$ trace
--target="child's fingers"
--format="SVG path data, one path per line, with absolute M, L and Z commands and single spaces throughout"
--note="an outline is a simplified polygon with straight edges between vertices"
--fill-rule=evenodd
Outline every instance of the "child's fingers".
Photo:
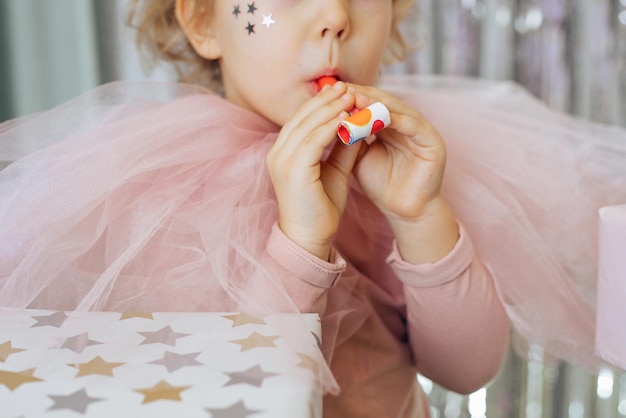
M 359 156 L 360 156 L 362 147 L 365 143 L 363 142 L 358 143 L 351 146 L 347 146 L 339 141 L 336 141 L 331 151 L 326 160 L 326 164 L 334 168 L 345 178 L 349 177 Z
M 346 107 L 345 102 L 353 103 L 353 96 L 350 94 L 346 94 L 347 90 L 345 83 L 337 83 L 333 86 L 327 86 L 322 91 L 306 102 L 301 106 L 284 126 L 281 130 L 281 134 L 277 140 L 279 147 L 288 138 L 295 129 L 303 127 L 313 128 L 322 124 L 333 118 Z M 343 98 L 343 101 L 339 100 Z
M 393 138 L 399 138 L 403 137 L 409 143 L 428 147 L 439 143 L 439 134 L 431 123 L 416 109 L 391 94 L 374 87 L 367 86 L 349 85 L 348 90 L 354 94 L 356 106 L 361 109 L 375 102 L 380 102 L 384 104 L 390 112 L 391 120 L 390 124 L 387 128 L 398 133 L 402 136 L 400 137 L 393 135 L 389 137 Z
M 397 132 L 411 144 L 415 144 L 424 147 L 429 147 L 439 145 L 440 141 L 440 136 L 432 124 L 420 115 L 422 114 L 408 116 L 404 114 L 392 113 L 391 116 L 391 122 L 389 128 Z
M 321 125 L 312 128 L 305 126 L 298 126 L 291 132 L 289 136 L 280 146 L 274 145 L 267 155 L 268 163 L 272 172 L 283 175 L 289 175 L 294 168 L 301 169 L 318 164 L 323 156 L 324 150 L 336 137 L 336 128 L 338 124 L 347 114 L 340 114 Z

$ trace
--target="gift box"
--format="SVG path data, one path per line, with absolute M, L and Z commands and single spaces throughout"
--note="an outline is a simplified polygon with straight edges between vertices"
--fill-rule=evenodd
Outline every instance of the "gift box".
M 76 312 L 0 309 L 0 414 L 1 418 L 56 417 L 139 417 L 232 418 L 236 417 L 275 418 L 322 417 L 322 391 L 319 376 L 320 320 L 316 314 L 290 314 L 254 315 L 243 313 L 142 313 Z
M 601 358 L 618 367 L 626 370 L 626 205 L 602 207 L 599 212 L 600 219 L 599 232 L 598 276 L 596 334 L 596 352 Z

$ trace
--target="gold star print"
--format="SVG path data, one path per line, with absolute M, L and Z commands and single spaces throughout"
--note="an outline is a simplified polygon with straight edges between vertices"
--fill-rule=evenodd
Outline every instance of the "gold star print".
M 149 388 L 141 389 L 135 389 L 135 391 L 144 395 L 143 404 L 160 400 L 166 400 L 181 401 L 180 391 L 181 392 L 189 388 L 191 386 L 172 386 L 164 380 L 162 380 L 154 386 Z
M 73 365 L 79 369 L 77 377 L 89 375 L 94 375 L 113 376 L 113 372 L 112 369 L 120 366 L 126 363 L 111 363 L 107 362 L 103 359 L 98 356 L 93 359 L 87 363 L 77 364 Z
M 25 351 L 27 350 L 17 348 L 13 348 L 12 345 L 11 341 L 8 341 L 0 345 L 0 362 L 5 362 L 8 358 L 10 355 L 20 352 Z
M 297 364 L 297 368 L 298 367 L 304 368 L 310 370 L 313 374 L 317 374 L 319 365 L 318 364 L 313 358 L 305 354 L 301 353 L 297 353 L 297 354 L 300 358 L 300 362 Z
M 240 314 L 228 315 L 224 315 L 223 318 L 233 321 L 232 327 L 234 328 L 248 324 L 259 325 L 266 325 L 266 322 L 260 317 L 252 315 L 245 313 L 238 313 Z
M 120 316 L 119 321 L 122 321 L 128 319 L 136 318 L 140 318 L 152 320 L 154 319 L 152 314 L 150 313 L 134 312 L 125 312 Z
M 240 352 L 241 352 L 256 348 L 265 347 L 271 348 L 276 346 L 273 341 L 279 338 L 279 336 L 265 336 L 255 332 L 254 331 L 251 335 L 244 339 L 238 340 L 232 340 L 228 342 L 239 344 L 241 347 Z
M 33 376 L 35 369 L 31 369 L 19 372 L 13 372 L 0 370 L 0 384 L 4 385 L 12 391 L 14 390 L 23 384 L 33 382 L 43 381 L 42 380 Z

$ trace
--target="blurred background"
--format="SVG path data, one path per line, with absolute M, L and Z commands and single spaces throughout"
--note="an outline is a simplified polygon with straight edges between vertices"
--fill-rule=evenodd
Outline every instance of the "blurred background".
M 387 69 L 394 72 L 467 75 L 491 79 L 516 80 L 551 107 L 596 121 L 626 126 L 626 0 L 416 0 L 416 7 L 403 28 L 413 49 L 406 63 Z M 124 0 L 0 0 L 0 120 L 49 108 L 103 82 L 121 79 L 146 79 L 132 40 L 132 32 L 124 27 Z M 174 79 L 166 68 L 158 68 L 148 77 L 154 79 Z
M 403 28 L 413 49 L 407 61 L 384 70 L 395 73 L 448 74 L 519 82 L 550 107 L 596 122 L 626 126 L 626 0 L 416 0 L 416 6 Z M 0 121 L 43 110 L 67 100 L 99 84 L 114 80 L 174 80 L 173 74 L 168 68 L 158 67 L 146 75 L 134 47 L 132 31 L 124 27 L 124 0 L 0 0 Z M 597 371 L 589 371 L 544 357 L 541 347 L 530 347 L 522 353 L 511 352 L 499 377 L 489 386 L 469 396 L 462 396 L 448 392 L 424 378 L 418 377 L 431 400 L 433 418 L 613 418 L 626 417 L 626 374 L 621 370 L 607 366 Z

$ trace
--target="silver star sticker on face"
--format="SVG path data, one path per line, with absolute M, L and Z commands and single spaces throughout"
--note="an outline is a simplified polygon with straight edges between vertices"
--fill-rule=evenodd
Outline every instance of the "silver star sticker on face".
M 272 13 L 268 14 L 270 15 L 265 15 L 261 16 L 263 17 L 262 25 L 264 25 L 268 28 L 270 28 L 271 25 L 276 23 L 276 21 L 274 21 L 272 17 Z

